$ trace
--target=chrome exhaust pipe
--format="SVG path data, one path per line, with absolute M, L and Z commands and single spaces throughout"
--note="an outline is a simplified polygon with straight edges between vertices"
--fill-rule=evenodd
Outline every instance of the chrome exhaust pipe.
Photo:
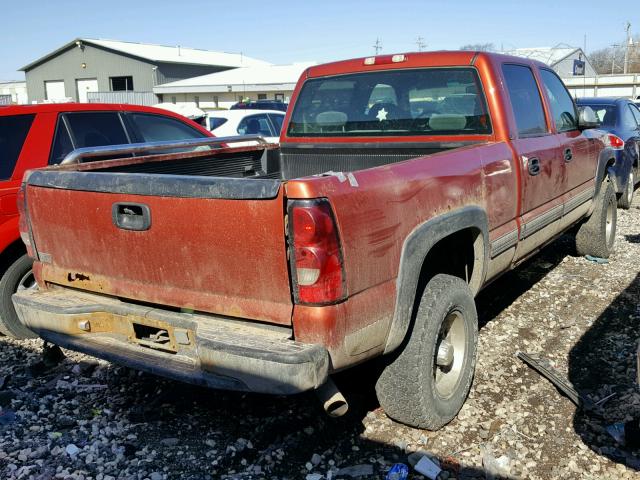
M 347 413 L 348 409 L 348 404 L 345 398 L 337 388 L 332 379 L 328 377 L 326 382 L 317 389 L 315 390 L 316 394 L 321 402 L 326 413 L 332 417 L 340 417 Z

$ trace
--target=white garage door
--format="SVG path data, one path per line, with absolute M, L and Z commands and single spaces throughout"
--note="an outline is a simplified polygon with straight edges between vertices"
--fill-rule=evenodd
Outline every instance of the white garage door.
M 98 92 L 98 83 L 97 79 L 76 79 L 77 85 L 78 97 L 78 101 L 82 103 L 87 103 L 88 99 L 87 98 L 87 92 Z
M 64 81 L 45 81 L 45 93 L 46 99 L 51 101 L 62 100 L 66 99 L 65 88 Z

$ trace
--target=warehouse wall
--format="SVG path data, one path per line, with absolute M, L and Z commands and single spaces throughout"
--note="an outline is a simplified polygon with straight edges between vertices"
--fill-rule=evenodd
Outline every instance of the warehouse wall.
M 135 91 L 152 91 L 155 79 L 155 73 L 153 64 L 85 44 L 83 49 L 74 45 L 58 55 L 40 64 L 25 72 L 29 102 L 45 100 L 45 81 L 64 80 L 66 96 L 78 102 L 76 79 L 97 79 L 99 91 L 110 91 L 109 76 L 132 76 Z M 82 66 L 83 62 L 86 66 Z

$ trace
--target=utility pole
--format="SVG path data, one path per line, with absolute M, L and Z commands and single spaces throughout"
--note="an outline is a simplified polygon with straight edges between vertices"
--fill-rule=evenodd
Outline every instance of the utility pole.
M 634 44 L 630 35 L 630 29 L 631 25 L 628 21 L 626 24 L 626 40 L 624 62 L 624 74 L 628 73 L 629 50 L 630 46 Z
M 420 36 L 418 36 L 416 40 L 416 43 L 418 48 L 418 52 L 422 52 L 423 50 L 427 45 L 428 44 L 424 43 L 424 38 Z
M 612 46 L 611 44 L 612 50 L 612 61 L 611 74 L 614 74 L 616 52 L 616 49 L 621 46 L 617 44 L 613 44 Z
M 379 38 L 376 38 L 376 41 L 374 46 L 373 47 L 375 50 L 375 55 L 377 56 L 382 49 L 382 46 Z

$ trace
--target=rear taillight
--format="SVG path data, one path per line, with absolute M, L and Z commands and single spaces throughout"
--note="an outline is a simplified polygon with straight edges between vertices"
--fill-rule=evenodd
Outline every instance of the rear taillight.
M 609 145 L 615 150 L 623 150 L 625 145 L 625 144 L 624 140 L 617 136 L 613 134 L 608 134 Z
M 17 208 L 19 215 L 19 232 L 22 240 L 26 247 L 27 253 L 30 257 L 35 258 L 35 252 L 33 247 L 32 236 L 30 230 L 27 208 L 26 207 L 26 197 L 24 184 L 19 189 L 16 196 Z
M 325 305 L 337 302 L 345 298 L 346 294 L 342 254 L 337 227 L 329 202 L 323 198 L 313 200 L 298 200 L 290 201 L 288 206 L 289 238 L 289 251 L 294 291 L 294 298 L 297 304 Z

